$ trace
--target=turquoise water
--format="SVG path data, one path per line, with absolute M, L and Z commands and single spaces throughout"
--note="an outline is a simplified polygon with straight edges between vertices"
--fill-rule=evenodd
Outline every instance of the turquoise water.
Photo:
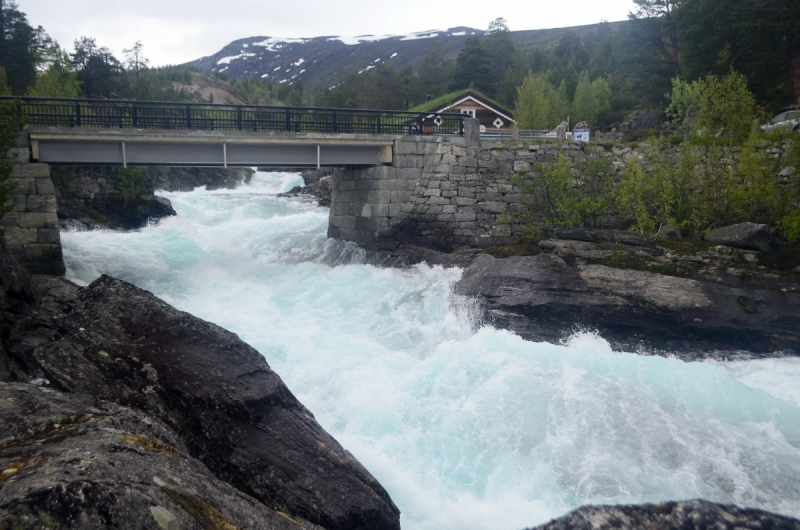
M 510 333 L 482 325 L 474 302 L 452 294 L 462 271 L 422 265 L 406 270 L 382 269 L 359 264 L 361 253 L 355 246 L 326 239 L 328 210 L 301 200 L 274 196 L 302 182 L 296 174 L 257 173 L 252 184 L 232 191 L 166 193 L 179 215 L 137 232 L 71 232 L 62 234 L 68 277 L 84 285 L 104 273 L 133 282 L 179 308 L 226 327 L 259 350 L 316 418 L 380 480 L 401 510 L 403 529 L 517 529 L 544 522 L 586 503 L 634 503 L 703 498 L 800 516 L 800 358 L 725 362 L 686 363 L 676 359 L 613 352 L 601 337 L 580 333 L 563 345 L 527 342 Z

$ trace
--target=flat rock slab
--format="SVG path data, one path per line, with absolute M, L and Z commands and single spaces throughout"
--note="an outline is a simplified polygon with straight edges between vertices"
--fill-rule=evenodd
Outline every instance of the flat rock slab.
M 272 508 L 332 529 L 399 529 L 399 512 L 387 493 L 362 465 L 319 425 L 311 414 L 292 394 L 259 353 L 230 332 L 178 310 L 131 284 L 104 276 L 79 291 L 73 308 L 65 315 L 51 317 L 58 334 L 33 344 L 33 355 L 47 378 L 57 388 L 134 408 L 160 420 L 179 435 L 189 454 L 202 462 L 218 477 Z
M 800 530 L 800 520 L 753 509 L 746 509 L 699 500 L 635 506 L 586 506 L 538 527 L 534 530 L 605 530 L 609 529 L 628 530 L 705 530 L 709 529 L 722 530 Z
M 0 383 L 0 527 L 25 529 L 54 528 L 104 529 L 108 528 L 145 529 L 265 529 L 274 530 L 321 529 L 310 522 L 275 511 L 217 478 L 198 460 L 190 456 L 182 440 L 163 423 L 139 411 L 108 402 L 96 402 L 91 398 L 21 383 Z

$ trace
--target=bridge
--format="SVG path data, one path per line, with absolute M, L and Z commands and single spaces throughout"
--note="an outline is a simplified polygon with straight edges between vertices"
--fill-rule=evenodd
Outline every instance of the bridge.
M 401 136 L 464 136 L 464 116 L 456 113 L 417 113 L 397 111 L 301 107 L 287 107 L 111 100 L 28 98 L 0 98 L 15 101 L 27 121 L 31 161 L 62 165 L 162 166 L 218 166 L 366 167 L 392 163 L 393 143 Z
M 159 166 L 203 166 L 344 167 L 334 175 L 329 236 L 375 246 L 383 239 L 392 222 L 408 216 L 407 209 L 427 163 L 444 171 L 451 166 L 438 164 L 443 160 L 457 161 L 452 149 L 474 148 L 480 142 L 479 121 L 454 113 L 419 113 L 377 110 L 253 106 L 107 100 L 28 98 L 0 98 L 0 103 L 12 101 L 27 120 L 26 130 L 12 154 L 15 162 L 11 180 L 16 184 L 12 209 L 1 221 L 7 248 L 31 273 L 64 274 L 55 189 L 50 176 L 50 165 Z

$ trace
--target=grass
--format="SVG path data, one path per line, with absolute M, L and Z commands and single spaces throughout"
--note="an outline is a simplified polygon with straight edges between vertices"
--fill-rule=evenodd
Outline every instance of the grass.
M 439 97 L 430 101 L 409 109 L 409 111 L 416 112 L 423 112 L 431 109 L 455 99 L 456 97 L 461 95 L 468 91 L 472 92 L 496 106 L 503 108 L 506 106 L 480 92 L 474 89 L 463 89 L 461 90 L 455 91 Z

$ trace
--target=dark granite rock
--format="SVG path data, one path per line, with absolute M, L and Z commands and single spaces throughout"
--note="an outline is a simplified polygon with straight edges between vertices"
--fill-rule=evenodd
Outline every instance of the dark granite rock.
M 250 180 L 254 171 L 249 168 L 180 168 L 144 167 L 139 179 L 137 197 L 127 200 L 121 199 L 119 177 L 115 168 L 102 166 L 85 167 L 52 166 L 51 175 L 56 191 L 59 221 L 62 229 L 89 230 L 97 228 L 136 229 L 144 227 L 147 223 L 176 214 L 168 200 L 154 195 L 155 190 L 176 191 L 188 191 L 204 186 L 208 189 L 232 189 Z
M 180 436 L 189 453 L 207 466 L 218 477 L 274 509 L 298 516 L 330 529 L 370 528 L 399 529 L 399 512 L 378 482 L 314 420 L 313 415 L 301 405 L 258 353 L 232 333 L 177 310 L 148 293 L 122 281 L 102 277 L 87 288 L 78 289 L 62 279 L 43 288 L 41 304 L 20 312 L 10 337 L 8 349 L 16 359 L 33 359 L 54 388 L 116 403 L 139 410 L 159 420 Z
M 88 397 L 20 383 L 0 383 L 0 494 L 0 528 L 37 529 L 41 528 L 128 529 L 146 528 L 219 529 L 247 528 L 293 530 L 299 528 L 318 529 L 312 523 L 271 509 L 216 477 L 198 460 L 190 456 L 182 438 L 160 421 L 139 411 Z
M 785 245 L 775 234 L 772 228 L 769 225 L 747 222 L 733 225 L 710 231 L 705 237 L 706 241 L 717 243 L 738 248 L 754 250 L 765 252 L 773 252 Z
M 800 523 L 797 519 L 773 514 L 760 510 L 738 508 L 734 506 L 717 504 L 701 500 L 633 506 L 586 506 L 536 528 L 536 530 L 606 530 L 610 529 L 629 530 L 800 530 Z
M 598 265 L 572 265 L 557 255 L 547 254 L 499 259 L 483 254 L 473 259 L 456 288 L 459 294 L 477 297 L 483 305 L 486 319 L 497 326 L 514 331 L 526 339 L 557 342 L 579 329 L 596 330 L 616 348 L 631 351 L 642 349 L 679 351 L 691 356 L 701 356 L 719 350 L 745 350 L 756 353 L 769 354 L 784 350 L 800 352 L 800 295 L 787 290 L 737 286 Z
M 319 206 L 329 207 L 331 203 L 332 183 L 329 177 L 333 174 L 335 168 L 307 169 L 276 168 L 266 170 L 271 171 L 283 170 L 300 172 L 304 182 L 304 187 L 297 186 L 284 193 L 278 195 L 284 197 L 309 196 L 314 198 Z

